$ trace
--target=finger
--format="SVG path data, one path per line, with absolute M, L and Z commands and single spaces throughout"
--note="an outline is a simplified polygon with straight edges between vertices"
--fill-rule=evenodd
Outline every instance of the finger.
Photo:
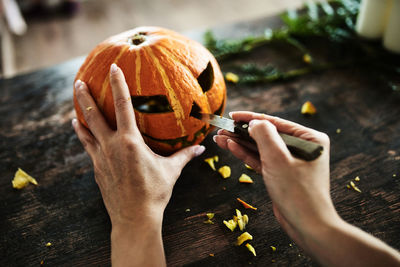
M 170 163 L 174 166 L 176 170 L 179 170 L 179 174 L 181 171 L 188 162 L 195 157 L 199 156 L 200 155 L 205 151 L 205 147 L 201 145 L 197 145 L 195 146 L 190 146 L 183 149 L 175 153 L 168 157 L 167 158 Z
M 274 124 L 279 132 L 290 134 L 294 129 L 313 130 L 311 129 L 296 123 L 286 120 L 282 119 L 278 117 L 260 113 L 257 113 L 245 111 L 239 111 L 237 112 L 231 112 L 230 114 L 232 118 L 236 121 L 241 121 L 262 120 L 267 120 Z
M 120 131 L 139 132 L 136 125 L 135 116 L 128 86 L 127 86 L 124 75 L 121 69 L 117 65 L 113 63 L 110 68 L 110 82 L 114 101 L 115 113 L 116 113 L 117 129 Z
M 292 157 L 287 147 L 282 139 L 278 133 L 277 129 L 273 124 L 266 120 L 252 120 L 249 124 L 249 133 L 252 138 L 256 141 L 262 162 L 282 163 L 288 162 Z
M 265 114 L 252 112 L 248 111 L 232 111 L 234 112 L 230 112 L 229 115 L 233 120 L 238 121 L 249 121 L 255 119 L 263 119 L 263 118 Z
M 227 139 L 227 147 L 230 152 L 236 157 L 241 160 L 245 163 L 253 168 L 256 172 L 260 173 L 261 171 L 261 162 L 258 154 L 254 153 L 254 152 L 249 150 L 237 143 L 231 139 Z
M 219 129 L 217 132 L 218 135 L 223 135 L 233 137 L 237 136 L 235 133 L 228 131 L 224 129 Z
M 75 84 L 76 94 L 77 99 L 80 107 L 84 116 L 85 120 L 88 125 L 90 130 L 99 142 L 103 142 L 107 136 L 111 135 L 111 131 L 104 118 L 104 117 L 98 108 L 95 102 L 90 94 L 88 89 L 85 83 L 79 80 L 77 80 Z
M 230 138 L 228 136 L 218 135 L 214 135 L 213 138 L 213 140 L 219 147 L 223 149 L 228 150 L 227 144 L 227 140 Z
M 97 148 L 97 143 L 94 137 L 78 120 L 74 119 L 72 121 L 72 125 L 82 145 L 92 159 L 95 154 L 95 152 Z
M 255 119 L 260 120 L 267 120 L 273 124 L 274 124 L 279 132 L 294 136 L 310 141 L 316 142 L 325 146 L 329 146 L 329 138 L 323 133 L 291 121 L 286 120 L 278 117 L 264 114 L 245 111 L 239 111 L 237 112 L 231 112 L 230 115 L 235 121 L 250 121 Z
M 254 143 L 252 143 L 242 139 L 237 135 L 233 133 L 228 132 L 228 134 L 227 135 L 223 134 L 223 132 L 218 131 L 218 135 L 214 135 L 213 139 L 216 143 L 218 139 L 221 142 L 225 142 L 229 139 L 233 140 L 234 141 L 244 147 L 256 153 L 258 153 L 258 149 L 256 144 Z

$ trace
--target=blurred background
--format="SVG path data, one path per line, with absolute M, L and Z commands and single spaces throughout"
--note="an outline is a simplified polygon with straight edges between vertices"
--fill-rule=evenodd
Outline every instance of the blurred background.
M 218 25 L 252 19 L 277 14 L 288 8 L 295 8 L 300 6 L 307 0 L 164 0 L 24 0 L 0 0 L 1 5 L 0 9 L 1 19 L 0 23 L 1 43 L 1 72 L 3 77 L 10 77 L 15 75 L 53 65 L 75 57 L 82 56 L 90 52 L 96 44 L 110 36 L 135 27 L 144 25 L 165 27 L 182 32 L 195 29 L 203 29 Z

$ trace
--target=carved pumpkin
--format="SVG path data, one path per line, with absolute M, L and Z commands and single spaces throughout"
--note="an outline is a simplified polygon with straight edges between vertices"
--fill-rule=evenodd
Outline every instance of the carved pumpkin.
M 212 129 L 208 125 L 190 115 L 199 112 L 211 113 L 222 115 L 225 107 L 226 91 L 224 80 L 217 62 L 210 52 L 200 44 L 177 33 L 166 29 L 154 27 L 140 27 L 135 29 L 116 35 L 99 44 L 88 56 L 77 74 L 75 80 L 79 79 L 86 82 L 93 97 L 111 127 L 115 129 L 116 125 L 115 113 L 111 88 L 109 81 L 109 69 L 111 64 L 115 63 L 123 70 L 130 92 L 138 127 L 146 143 L 157 153 L 168 154 L 187 146 L 200 143 Z M 87 126 L 78 104 L 74 92 L 74 101 L 77 117 L 81 123 Z

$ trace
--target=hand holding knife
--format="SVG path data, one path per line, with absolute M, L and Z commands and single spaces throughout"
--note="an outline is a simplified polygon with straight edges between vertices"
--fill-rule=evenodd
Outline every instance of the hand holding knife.
M 282 133 L 279 133 L 292 155 L 304 160 L 309 161 L 315 160 L 317 158 L 322 154 L 323 148 L 322 146 L 316 143 Z M 223 117 L 214 114 L 198 113 L 195 117 L 201 120 L 210 124 L 226 130 L 235 134 L 240 138 L 256 145 L 255 141 L 250 137 L 248 130 L 249 126 L 247 122 L 235 122 L 234 120 Z

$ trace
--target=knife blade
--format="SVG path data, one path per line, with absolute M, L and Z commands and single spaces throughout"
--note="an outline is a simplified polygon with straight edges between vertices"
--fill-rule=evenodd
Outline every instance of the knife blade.
M 283 133 L 279 133 L 279 134 L 288 148 L 292 155 L 299 158 L 307 161 L 311 161 L 316 159 L 321 155 L 323 151 L 323 147 L 319 144 L 296 137 L 288 135 Z M 199 113 L 198 116 L 194 116 L 194 117 L 219 128 L 221 128 L 238 135 L 238 137 L 247 141 L 251 143 L 256 144 L 256 143 L 250 136 L 248 130 L 249 126 L 247 122 L 237 122 L 231 119 L 220 116 L 215 114 Z

